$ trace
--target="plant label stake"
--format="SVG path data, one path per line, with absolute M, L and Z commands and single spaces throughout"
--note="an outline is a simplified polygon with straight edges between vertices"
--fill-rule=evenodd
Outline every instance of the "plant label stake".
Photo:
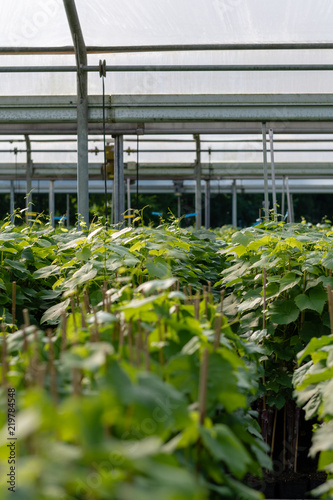
M 199 320 L 199 314 L 200 302 L 200 298 L 198 294 L 197 294 L 194 299 L 194 309 L 195 319 L 198 320 Z
M 24 324 L 26 327 L 30 326 L 30 323 L 29 312 L 27 308 L 26 308 L 21 312 L 23 312 Z
M 90 311 L 89 296 L 87 290 L 84 290 L 83 298 L 86 312 L 88 314 Z
M 220 342 L 221 332 L 222 322 L 223 316 L 220 314 L 216 316 L 215 321 L 215 325 L 214 342 L 213 346 L 214 348 L 214 352 L 220 346 Z
M 203 289 L 203 295 L 205 306 L 205 315 L 207 319 L 208 317 L 208 301 L 207 288 L 204 284 Z
M 63 353 L 66 349 L 67 345 L 67 317 L 65 312 L 64 311 L 61 315 L 61 350 Z
M 27 339 L 26 328 L 24 324 L 22 328 L 23 345 L 23 352 L 27 352 L 28 350 L 28 341 Z
M 220 314 L 223 315 L 223 303 L 225 292 L 225 290 L 222 290 L 221 293 L 221 299 L 220 310 Z

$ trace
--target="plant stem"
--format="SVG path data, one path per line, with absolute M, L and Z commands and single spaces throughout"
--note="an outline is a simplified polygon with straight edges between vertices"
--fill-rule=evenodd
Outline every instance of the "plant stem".
M 221 330 L 222 324 L 222 318 L 223 318 L 221 314 L 220 314 L 216 316 L 215 321 L 214 343 L 213 346 L 215 352 L 220 345 Z

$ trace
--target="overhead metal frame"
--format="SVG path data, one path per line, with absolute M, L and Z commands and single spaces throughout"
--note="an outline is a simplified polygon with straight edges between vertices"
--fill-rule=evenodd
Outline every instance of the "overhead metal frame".
M 106 111 L 106 133 L 115 135 L 118 148 L 115 175 L 115 192 L 117 221 L 121 222 L 124 181 L 122 146 L 122 134 L 188 134 L 259 133 L 263 124 L 277 133 L 331 133 L 333 118 L 333 94 L 269 94 L 257 95 L 153 95 L 109 96 Z M 157 46 L 105 47 L 86 47 L 76 9 L 74 0 L 63 0 L 73 40 L 73 47 L 41 48 L 0 48 L 0 54 L 47 53 L 75 53 L 76 66 L 28 67 L 1 67 L 1 72 L 77 71 L 77 97 L 16 97 L 0 98 L 0 134 L 64 134 L 78 133 L 78 159 L 77 168 L 79 212 L 85 222 L 89 222 L 88 165 L 88 134 L 100 134 L 100 124 L 102 120 L 102 96 L 87 96 L 87 72 L 99 70 L 98 66 L 87 66 L 87 52 L 96 53 L 209 50 L 333 49 L 332 43 L 250 44 L 177 45 Z M 108 71 L 293 71 L 332 71 L 333 65 L 325 64 L 293 65 L 273 64 L 269 65 L 163 65 L 135 66 L 129 65 L 108 67 Z M 209 165 L 208 180 L 219 175 L 225 178 L 230 167 L 235 180 L 241 175 L 242 163 L 224 164 L 221 174 L 215 166 Z M 174 170 L 168 166 L 168 175 L 179 179 L 193 178 L 193 165 L 186 165 Z M 302 165 L 301 175 L 319 177 L 320 171 L 313 172 L 313 163 L 309 166 Z M 245 176 L 257 176 L 259 167 L 244 164 Z M 141 178 L 152 177 L 151 165 L 140 169 Z M 198 158 L 198 146 L 196 166 L 200 165 L 201 177 L 205 180 L 205 167 Z M 197 194 L 199 189 L 199 177 L 196 173 Z M 159 180 L 165 174 L 158 171 Z M 324 167 L 322 175 L 328 175 Z M 279 168 L 277 163 L 276 172 L 279 176 Z M 127 177 L 132 178 L 129 171 Z
M 201 162 L 201 180 L 238 179 L 263 179 L 263 166 L 261 162 L 215 162 L 211 163 Z M 333 178 L 333 161 L 331 162 L 275 162 L 275 177 L 280 178 L 286 175 L 290 178 L 313 179 Z M 140 180 L 192 180 L 194 176 L 194 163 L 140 163 Z M 40 180 L 58 180 L 62 179 L 73 180 L 77 178 L 77 163 L 38 163 L 33 163 L 33 179 Z M 26 180 L 26 163 L 0 163 L 0 180 L 9 180 L 13 179 Z M 101 162 L 89 163 L 89 180 L 102 180 L 101 167 Z M 136 181 L 136 162 L 124 162 L 124 178 Z
M 275 134 L 282 133 L 333 133 L 333 94 L 254 94 L 244 95 L 183 94 L 179 95 L 118 95 L 106 96 L 106 133 L 117 135 L 137 135 L 138 131 L 142 134 L 240 134 L 261 133 L 262 122 L 266 122 L 267 129 L 272 128 Z M 78 101 L 76 96 L 1 96 L 0 101 L 0 134 L 59 135 L 77 134 L 79 123 L 82 128 L 84 124 L 78 120 Z M 88 131 L 84 130 L 84 135 L 101 135 L 102 110 L 103 96 L 89 96 L 87 106 Z M 86 158 L 88 147 L 86 138 L 83 156 Z M 81 120 L 86 124 L 86 116 Z
M 76 119 L 77 125 L 77 147 L 78 151 L 77 158 L 78 201 L 78 212 L 79 222 L 89 225 L 89 214 L 88 167 L 88 79 L 87 72 L 83 69 L 87 64 L 87 53 L 83 35 L 81 28 L 79 19 L 74 0 L 63 0 L 67 18 L 69 25 L 74 46 L 76 62 L 77 82 L 77 96 L 76 109 L 77 115 Z

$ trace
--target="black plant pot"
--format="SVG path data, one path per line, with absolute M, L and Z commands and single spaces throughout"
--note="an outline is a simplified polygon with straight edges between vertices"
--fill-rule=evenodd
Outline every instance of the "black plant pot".
M 301 480 L 297 481 L 278 481 L 278 489 L 277 494 L 279 499 L 302 499 L 306 498 L 308 489 L 308 482 L 305 480 Z

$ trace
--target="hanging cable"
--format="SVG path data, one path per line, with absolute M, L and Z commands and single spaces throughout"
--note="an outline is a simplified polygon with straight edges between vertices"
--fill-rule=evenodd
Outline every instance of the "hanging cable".
M 102 79 L 102 91 L 103 99 L 102 103 L 103 123 L 103 138 L 104 160 L 104 193 L 105 215 L 105 225 L 107 226 L 108 211 L 107 204 L 107 170 L 106 147 L 106 134 L 105 111 L 105 84 L 104 79 L 106 76 L 106 61 L 101 61 L 100 59 L 99 64 L 99 74 Z
M 137 135 L 137 156 L 136 175 L 136 209 L 139 210 L 139 135 Z

